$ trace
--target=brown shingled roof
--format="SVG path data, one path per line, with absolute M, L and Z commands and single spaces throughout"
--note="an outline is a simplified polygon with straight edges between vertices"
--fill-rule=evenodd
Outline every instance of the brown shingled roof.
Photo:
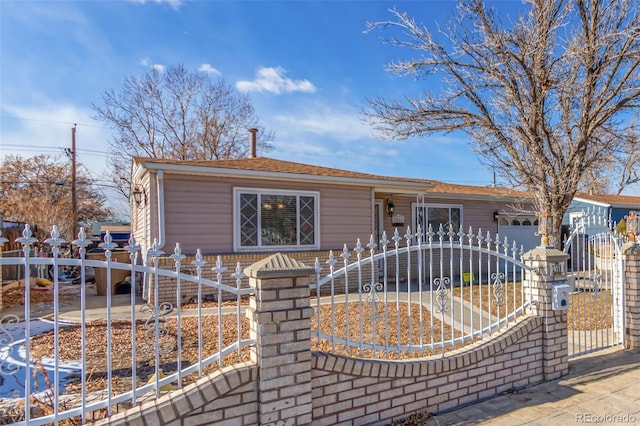
M 134 157 L 135 164 L 149 163 L 207 167 L 223 169 L 249 170 L 274 173 L 286 173 L 319 176 L 352 178 L 359 179 L 367 179 L 400 183 L 423 183 L 434 187 L 429 189 L 427 193 L 433 193 L 459 195 L 473 195 L 503 197 L 530 198 L 527 193 L 511 189 L 499 187 L 489 187 L 451 184 L 433 180 L 384 176 L 332 168 L 263 157 L 219 160 L 180 160 Z
M 462 185 L 446 183 L 437 181 L 432 181 L 436 186 L 428 191 L 431 193 L 479 195 L 524 198 L 530 198 L 529 194 L 525 192 L 503 187 L 481 186 Z
M 145 163 L 168 164 L 191 166 L 211 167 L 215 168 L 245 170 L 269 172 L 298 174 L 365 179 L 386 180 L 401 182 L 405 182 L 434 184 L 434 181 L 422 179 L 414 179 L 383 176 L 312 165 L 282 160 L 278 160 L 265 157 L 260 157 L 222 160 L 179 160 L 135 157 L 134 160 L 137 164 Z
M 640 206 L 640 196 L 630 196 L 620 195 L 604 194 L 600 194 L 578 193 L 576 197 L 597 202 L 613 205 L 631 205 Z

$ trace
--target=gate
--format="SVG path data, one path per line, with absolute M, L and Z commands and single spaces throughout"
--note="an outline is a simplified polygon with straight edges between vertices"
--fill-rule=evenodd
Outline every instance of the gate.
M 624 343 L 624 270 L 622 252 L 622 239 L 614 233 L 615 225 L 601 211 L 589 210 L 572 219 L 570 236 L 565 242 L 564 252 L 569 254 L 567 279 L 571 289 L 571 296 L 568 314 L 568 351 L 571 358 Z

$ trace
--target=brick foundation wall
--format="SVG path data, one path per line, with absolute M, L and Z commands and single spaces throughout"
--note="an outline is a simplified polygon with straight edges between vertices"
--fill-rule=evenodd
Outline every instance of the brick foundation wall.
M 236 266 L 239 261 L 242 270 L 247 267 L 269 256 L 271 253 L 245 253 L 241 254 L 203 255 L 203 259 L 207 262 L 202 268 L 202 277 L 211 280 L 216 280 L 216 275 L 211 269 L 215 266 L 219 255 L 223 266 L 228 269 L 222 275 L 222 283 L 235 288 L 237 284 L 232 275 L 235 271 Z M 308 252 L 287 252 L 287 256 L 313 268 L 317 257 L 322 268 L 321 276 L 329 274 L 329 267 L 326 262 L 329 257 L 330 251 L 312 251 Z M 175 279 L 163 276 L 158 276 L 159 301 L 175 304 L 178 300 Z M 181 287 L 180 303 L 187 303 L 192 298 L 197 297 L 197 284 L 182 280 Z M 190 263 L 195 260 L 195 255 L 189 255 L 181 263 L 181 272 L 193 276 L 197 275 L 196 267 Z M 175 262 L 167 256 L 159 258 L 158 264 L 161 269 L 175 270 Z M 358 271 L 354 270 L 349 272 L 349 292 L 357 292 Z M 369 264 L 360 268 L 364 283 L 370 281 L 371 271 Z M 147 300 L 153 300 L 155 277 L 151 274 Z M 334 282 L 336 293 L 344 293 L 344 279 L 340 278 Z M 335 269 L 343 268 L 344 264 L 340 256 L 342 252 L 333 251 L 336 262 Z M 203 294 L 217 296 L 217 290 L 209 287 L 203 287 Z M 321 295 L 327 295 L 332 291 L 328 283 L 321 287 Z M 236 298 L 233 294 L 223 292 L 222 296 L 224 300 Z M 242 288 L 248 288 L 248 281 L 245 277 L 242 281 Z M 351 253 L 350 263 L 355 262 L 356 258 L 355 254 Z M 310 278 L 315 281 L 315 273 Z M 375 275 L 377 278 L 377 271 L 374 271 Z M 378 267 L 376 262 L 374 268 Z

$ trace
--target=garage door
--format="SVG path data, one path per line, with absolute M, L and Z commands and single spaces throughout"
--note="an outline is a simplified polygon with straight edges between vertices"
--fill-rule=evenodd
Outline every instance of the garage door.
M 509 246 L 512 246 L 515 240 L 517 248 L 523 247 L 524 252 L 531 250 L 540 244 L 540 237 L 536 235 L 538 227 L 537 217 L 533 216 L 529 216 L 517 215 L 519 216 L 499 215 L 498 235 L 503 243 L 505 236 L 508 240 Z

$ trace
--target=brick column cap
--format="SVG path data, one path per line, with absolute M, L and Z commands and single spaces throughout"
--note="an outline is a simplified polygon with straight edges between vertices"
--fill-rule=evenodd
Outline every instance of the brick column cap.
M 245 268 L 243 272 L 247 276 L 251 278 L 258 278 L 262 279 L 275 278 L 287 278 L 308 276 L 316 272 L 314 269 L 295 259 L 289 257 L 280 253 L 276 253 Z
M 533 249 L 523 254 L 523 259 L 528 260 L 530 259 L 535 261 L 537 260 L 551 262 L 558 262 L 563 261 L 569 259 L 570 255 L 564 252 L 553 247 L 545 246 L 538 246 Z
M 636 242 L 632 242 L 634 243 L 625 243 L 622 250 L 624 254 L 640 254 L 640 244 Z

